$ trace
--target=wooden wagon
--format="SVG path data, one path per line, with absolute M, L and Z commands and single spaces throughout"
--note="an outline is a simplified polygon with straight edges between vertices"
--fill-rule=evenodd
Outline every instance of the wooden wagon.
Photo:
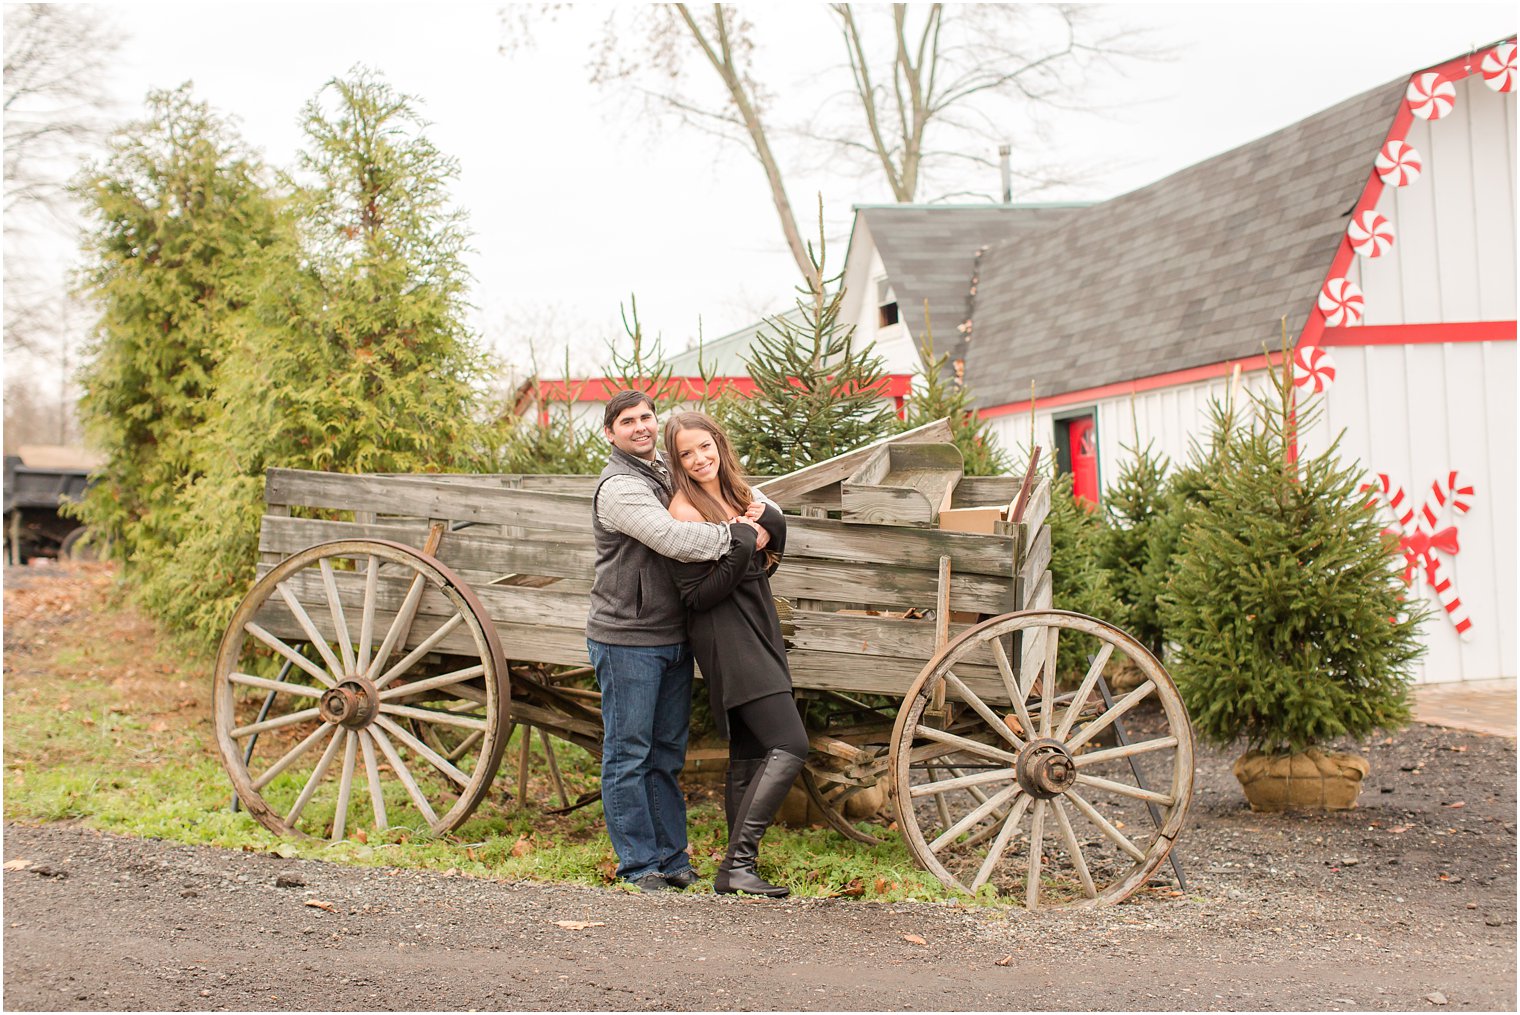
M 814 748 L 801 781 L 834 828 L 854 839 L 873 842 L 877 831 L 847 819 L 849 797 L 884 783 L 898 827 L 913 857 L 952 889 L 1020 894 L 1028 906 L 1117 903 L 1157 878 L 1186 816 L 1193 774 L 1192 738 L 1185 708 L 1166 670 L 1136 640 L 1101 620 L 1051 609 L 1049 483 L 1026 477 L 967 478 L 940 422 L 761 485 L 789 513 L 787 558 L 774 578 L 795 684 Z M 277 833 L 343 839 L 360 828 L 457 829 L 490 790 L 514 727 L 544 750 L 563 805 L 570 805 L 555 752 L 567 745 L 600 755 L 602 728 L 583 635 L 594 556 L 590 519 L 594 476 L 359 476 L 272 469 L 267 476 L 258 579 L 230 623 L 216 661 L 214 722 L 220 750 L 239 798 L 257 820 Z M 980 508 L 982 532 L 944 530 L 973 509 Z

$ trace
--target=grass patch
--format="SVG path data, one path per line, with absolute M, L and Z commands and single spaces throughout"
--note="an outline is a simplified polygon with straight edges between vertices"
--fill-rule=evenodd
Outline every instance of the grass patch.
M 567 815 L 547 815 L 540 806 L 515 804 L 518 732 L 508 745 L 494 788 L 472 818 L 449 836 L 435 837 L 425 828 L 392 828 L 383 833 L 357 831 L 344 842 L 281 839 L 264 829 L 244 811 L 231 812 L 231 784 L 218 756 L 211 724 L 211 658 L 186 653 L 112 593 L 110 571 L 97 565 L 6 591 L 4 815 L 18 823 L 71 820 L 114 833 L 359 865 L 431 869 L 478 877 L 610 886 L 617 863 L 597 803 Z M 916 865 L 895 832 L 880 846 L 860 845 L 828 829 L 773 829 L 766 835 L 760 860 L 763 874 L 790 887 L 794 896 L 892 901 L 953 901 L 996 906 L 990 893 L 973 901 L 953 894 Z M 720 797 L 696 787 L 688 813 L 694 868 L 707 879 L 715 875 L 726 841 Z M 595 760 L 572 747 L 559 758 L 572 789 L 595 779 Z M 547 771 L 535 748 L 528 800 L 552 800 Z

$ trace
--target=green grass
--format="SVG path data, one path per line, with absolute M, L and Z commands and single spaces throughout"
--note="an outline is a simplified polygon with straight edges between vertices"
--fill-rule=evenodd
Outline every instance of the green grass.
M 509 797 L 516 787 L 516 741 L 508 746 L 494 788 L 472 818 L 451 834 L 437 838 L 424 828 L 399 828 L 339 842 L 280 839 L 245 813 L 230 811 L 231 784 L 215 746 L 210 717 L 210 659 L 185 656 L 99 583 L 81 594 L 68 622 L 56 625 L 27 616 L 12 621 L 8 594 L 4 704 L 4 814 L 16 822 L 78 821 L 96 829 L 121 834 L 358 865 L 452 870 L 463 876 L 611 886 L 616 862 L 597 803 L 566 815 L 547 815 L 539 806 L 518 807 Z M 860 845 L 828 829 L 775 827 L 766 835 L 761 854 L 762 873 L 790 887 L 795 896 L 891 901 L 916 900 L 998 905 L 989 891 L 974 900 L 950 892 L 915 863 L 895 832 L 880 846 Z M 688 813 L 694 867 L 706 878 L 715 874 L 726 841 L 721 805 L 699 792 Z M 572 787 L 595 775 L 595 761 L 574 747 L 560 753 Z M 533 769 L 528 797 L 549 801 L 547 773 Z

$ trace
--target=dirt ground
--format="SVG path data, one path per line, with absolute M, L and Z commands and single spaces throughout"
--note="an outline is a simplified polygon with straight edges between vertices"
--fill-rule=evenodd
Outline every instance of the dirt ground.
M 77 825 L 4 826 L 4 857 L 27 865 L 3 873 L 4 1007 L 11 1010 L 488 1010 L 1435 1010 L 1516 1009 L 1516 759 L 1513 739 L 1415 726 L 1359 746 L 1372 762 L 1360 809 L 1336 814 L 1272 816 L 1247 811 L 1229 767 L 1236 751 L 1200 750 L 1195 800 L 1177 850 L 1189 882 L 1187 895 L 1087 912 L 990 911 L 946 905 L 825 900 L 739 900 L 694 894 L 641 896 L 612 889 L 490 881 L 411 870 L 362 868 L 106 835 Z

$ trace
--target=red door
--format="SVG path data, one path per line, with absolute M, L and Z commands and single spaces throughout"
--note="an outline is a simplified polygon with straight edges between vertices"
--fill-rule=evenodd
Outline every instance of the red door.
M 1095 423 L 1092 415 L 1072 419 L 1066 422 L 1068 443 L 1073 480 L 1073 493 L 1077 499 L 1087 501 L 1090 507 L 1096 507 L 1099 499 L 1098 462 L 1095 436 Z

